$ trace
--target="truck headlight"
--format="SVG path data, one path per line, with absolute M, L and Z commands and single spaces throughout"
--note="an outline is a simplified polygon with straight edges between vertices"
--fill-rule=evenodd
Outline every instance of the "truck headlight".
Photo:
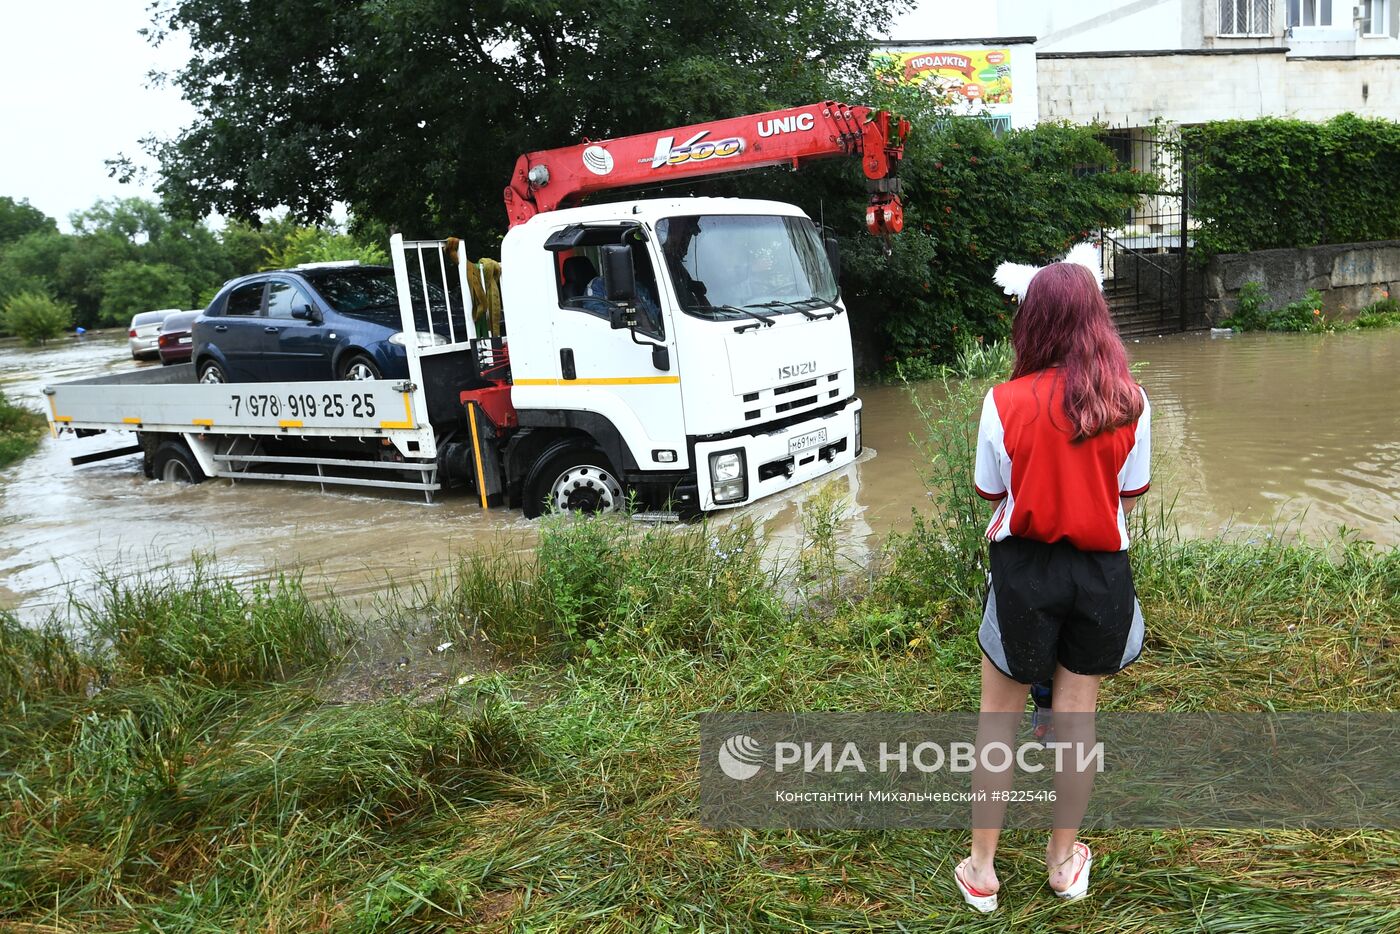
M 422 348 L 443 345 L 447 344 L 447 338 L 432 332 L 414 332 L 418 348 Z M 406 332 L 396 332 L 388 338 L 389 342 L 402 346 L 408 346 L 408 336 Z
M 747 495 L 747 480 L 745 456 L 742 448 L 710 454 L 709 460 L 713 499 L 718 505 L 743 501 Z

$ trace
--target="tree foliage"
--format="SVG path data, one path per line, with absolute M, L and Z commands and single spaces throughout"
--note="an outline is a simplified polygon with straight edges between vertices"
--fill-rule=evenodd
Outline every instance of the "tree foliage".
M 117 325 L 125 324 L 136 314 L 147 311 L 169 308 L 185 310 L 193 307 L 198 295 L 181 269 L 166 263 L 146 263 L 134 261 L 125 261 L 109 269 L 103 277 L 103 292 L 101 310 L 101 320 L 103 324 Z
M 60 233 L 52 218 L 31 219 L 6 229 L 27 231 L 7 242 L 0 238 L 0 306 L 19 293 L 40 293 L 72 308 L 72 323 L 89 328 L 102 324 L 124 325 L 134 313 L 166 307 L 203 308 L 226 279 L 270 268 L 323 259 L 357 258 L 366 261 L 384 261 L 383 244 L 370 244 L 335 229 L 306 228 L 284 215 L 264 215 L 254 224 L 231 220 L 218 232 L 205 223 L 174 215 L 153 202 L 129 198 L 101 201 L 70 218 L 74 233 Z M 27 203 L 0 197 L 0 229 L 8 206 L 28 207 Z
M 215 211 L 245 220 L 284 204 L 299 220 L 324 220 L 336 202 L 350 203 L 357 217 L 412 232 L 439 231 L 463 236 L 473 254 L 492 251 L 505 226 L 502 194 L 518 155 L 533 150 L 817 100 L 829 94 L 835 82 L 864 68 L 870 43 L 900 0 L 716 0 L 712 2 L 611 0 L 492 0 L 469 4 L 448 0 L 377 0 L 371 3 L 318 0 L 156 0 L 156 38 L 176 28 L 189 34 L 193 55 L 174 80 L 199 116 L 173 140 L 149 143 L 161 166 L 163 195 L 190 216 Z
M 7 196 L 0 196 L 0 246 L 7 244 L 28 234 L 43 232 L 57 232 L 55 221 L 30 204 L 27 199 L 17 201 Z
M 277 248 L 267 247 L 264 268 L 271 269 L 289 268 L 305 263 L 354 260 L 369 264 L 388 264 L 389 258 L 386 247 L 372 243 L 362 243 L 350 235 L 322 228 L 303 227 L 292 231 Z

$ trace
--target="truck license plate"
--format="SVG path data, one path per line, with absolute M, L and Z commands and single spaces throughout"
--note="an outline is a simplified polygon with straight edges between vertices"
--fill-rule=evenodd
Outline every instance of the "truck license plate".
M 788 446 L 789 455 L 823 444 L 827 441 L 827 429 L 821 428 L 789 439 Z

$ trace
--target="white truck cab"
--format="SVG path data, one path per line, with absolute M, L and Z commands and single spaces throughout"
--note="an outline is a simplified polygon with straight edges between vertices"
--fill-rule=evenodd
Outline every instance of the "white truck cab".
M 506 469 L 528 501 L 538 491 L 566 506 L 571 483 L 583 498 L 614 496 L 617 488 L 631 489 L 649 506 L 691 512 L 737 507 L 850 463 L 860 451 L 860 402 L 855 393 L 850 331 L 825 243 L 818 228 L 799 208 L 778 202 L 719 198 L 680 198 L 608 203 L 541 213 L 509 230 L 502 245 L 502 292 L 513 377 L 511 397 L 522 430 L 507 448 L 508 462 L 524 451 L 528 461 L 550 435 L 563 431 L 591 441 L 610 463 L 578 465 L 612 472 L 596 484 L 563 470 L 543 492 L 521 469 Z M 624 302 L 608 301 L 610 259 L 625 251 L 634 281 Z M 617 305 L 628 306 L 620 321 Z

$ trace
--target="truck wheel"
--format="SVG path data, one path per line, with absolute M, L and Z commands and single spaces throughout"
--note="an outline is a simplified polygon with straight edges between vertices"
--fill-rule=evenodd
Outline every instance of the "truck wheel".
M 181 441 L 170 440 L 162 443 L 156 448 L 152 463 L 154 477 L 159 480 L 169 482 L 200 483 L 207 478 L 194 456 L 187 446 Z
M 378 368 L 370 358 L 361 354 L 353 355 L 342 367 L 340 377 L 344 380 L 376 380 L 381 378 L 381 374 Z
M 525 485 L 524 512 L 527 518 L 535 518 L 548 510 L 594 513 L 616 511 L 624 505 L 624 491 L 617 474 L 601 451 L 588 447 L 569 445 L 545 456 L 532 471 Z
M 227 375 L 220 364 L 215 361 L 206 361 L 199 366 L 199 382 L 207 384 L 222 384 L 228 382 Z

